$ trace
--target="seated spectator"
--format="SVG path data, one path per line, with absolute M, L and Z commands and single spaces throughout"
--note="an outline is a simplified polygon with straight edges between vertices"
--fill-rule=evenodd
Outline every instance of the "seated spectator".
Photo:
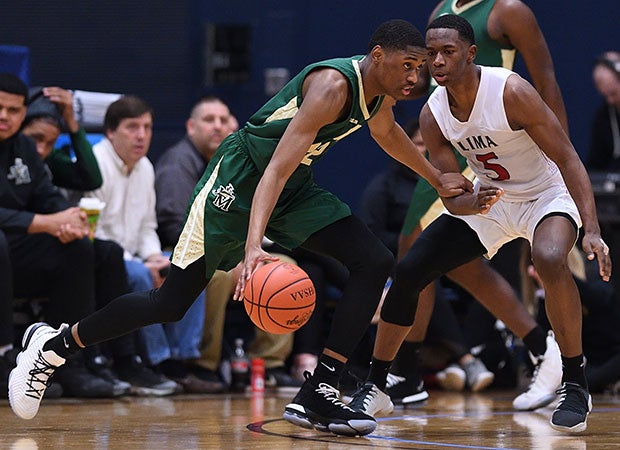
M 95 309 L 95 263 L 93 246 L 88 237 L 89 230 L 85 214 L 76 207 L 72 207 L 53 184 L 33 142 L 19 131 L 26 115 L 27 87 L 20 79 L 4 72 L 0 77 L 0 184 L 0 265 L 3 269 L 0 273 L 0 352 L 1 358 L 0 389 L 6 394 L 7 370 L 15 361 L 8 360 L 13 343 L 13 296 L 30 298 L 43 296 L 49 299 L 44 312 L 47 322 L 62 326 L 61 318 L 68 314 L 76 318 Z M 65 394 L 82 397 L 111 397 L 115 395 L 114 385 L 86 368 L 85 355 L 71 359 L 54 377 L 54 381 L 60 383 Z M 98 353 L 96 347 L 90 355 Z
M 45 162 L 56 186 L 68 189 L 66 193 L 69 201 L 81 197 L 82 192 L 98 188 L 103 183 L 97 162 L 83 128 L 79 126 L 73 111 L 73 100 L 71 92 L 57 87 L 31 88 L 31 97 L 21 132 L 35 141 L 38 153 Z M 124 371 L 133 384 L 120 380 L 107 358 L 100 354 L 87 353 L 87 366 L 98 375 L 113 384 L 115 396 L 130 392 L 146 394 L 166 380 L 141 363 L 137 363 L 136 333 L 131 333 L 111 341 L 105 346 L 114 359 L 118 367 L 125 367 Z M 95 285 L 96 307 L 100 308 L 118 296 L 130 292 L 123 257 L 123 249 L 111 240 L 93 239 L 95 262 Z M 71 139 L 71 147 L 55 148 L 57 138 L 62 131 L 67 131 Z
M 593 81 L 598 91 L 604 98 L 605 102 L 597 109 L 592 125 L 590 149 L 585 163 L 586 168 L 590 171 L 611 171 L 620 172 L 620 52 L 608 51 L 599 56 L 596 60 L 593 69 Z
M 163 254 L 156 230 L 157 226 L 155 207 L 154 168 L 146 156 L 149 149 L 152 135 L 153 115 L 151 108 L 144 100 L 134 96 L 124 96 L 108 106 L 104 120 L 104 139 L 95 145 L 93 149 L 102 174 L 103 186 L 86 194 L 107 204 L 100 215 L 96 231 L 96 238 L 115 240 L 123 248 L 129 283 L 131 291 L 147 291 L 160 286 L 170 265 L 169 259 Z M 155 367 L 168 360 L 191 358 L 197 355 L 196 345 L 202 332 L 202 313 L 190 310 L 180 322 L 173 324 L 156 324 L 140 329 L 143 354 L 148 363 Z M 158 390 L 150 393 L 157 395 L 167 395 L 181 388 L 173 381 L 163 377 Z M 192 390 L 200 380 L 191 379 Z M 125 376 L 124 370 L 119 368 L 119 376 Z M 142 364 L 138 357 L 136 364 Z M 188 344 L 180 349 L 180 344 Z
M 194 187 L 199 180 L 222 140 L 237 129 L 238 124 L 228 107 L 220 98 L 207 96 L 198 100 L 191 110 L 190 116 L 186 122 L 186 134 L 183 139 L 167 150 L 158 160 L 155 171 L 156 204 L 159 236 L 164 247 L 170 248 L 177 242 L 182 230 L 186 212 Z M 178 382 L 180 375 L 186 372 L 201 379 L 212 392 L 220 392 L 223 386 L 217 372 L 221 360 L 226 308 L 237 280 L 237 274 L 232 271 L 228 273 L 217 270 L 206 289 L 207 299 L 200 357 L 195 363 L 185 363 L 184 368 L 177 365 L 173 369 L 169 364 L 163 371 Z M 284 369 L 284 363 L 292 345 L 292 335 L 270 335 L 257 329 L 256 336 L 249 348 L 249 356 L 264 358 L 266 370 L 265 378 L 266 384 L 278 387 L 301 384 L 294 382 Z M 191 308 L 196 308 L 206 300 L 204 290 Z

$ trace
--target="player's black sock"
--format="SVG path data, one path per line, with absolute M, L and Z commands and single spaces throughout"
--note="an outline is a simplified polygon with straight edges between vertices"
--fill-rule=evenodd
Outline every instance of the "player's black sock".
M 70 326 L 62 332 L 45 343 L 43 347 L 43 351 L 53 350 L 59 357 L 66 358 L 70 355 L 76 353 L 82 349 L 77 343 L 73 337 Z
M 373 357 L 371 362 L 370 369 L 367 381 L 374 383 L 380 390 L 384 391 L 386 386 L 386 382 L 388 373 L 392 363 L 392 361 L 387 361 L 379 360 Z
M 323 353 L 320 357 L 313 375 L 314 381 L 319 382 L 324 382 L 334 387 L 338 387 L 338 381 L 345 365 L 345 363 L 324 354 Z
M 588 388 L 588 384 L 585 375 L 585 359 L 582 353 L 577 356 L 569 358 L 562 356 L 563 376 L 562 382 L 569 382 L 579 384 L 587 390 Z
M 535 357 L 544 355 L 546 348 L 546 334 L 540 326 L 537 326 L 529 332 L 523 339 L 524 344 L 528 349 Z

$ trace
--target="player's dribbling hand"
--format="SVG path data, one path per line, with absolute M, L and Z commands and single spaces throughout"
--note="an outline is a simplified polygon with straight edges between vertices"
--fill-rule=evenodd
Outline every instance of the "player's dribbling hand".
M 240 263 L 241 267 L 241 273 L 238 279 L 233 297 L 233 300 L 239 301 L 243 300 L 243 293 L 247 282 L 254 271 L 264 263 L 269 262 L 277 261 L 280 259 L 273 256 L 263 250 L 262 248 L 246 249 L 245 259 Z
M 453 172 L 444 173 L 439 176 L 439 184 L 436 188 L 440 197 L 448 198 L 457 196 L 462 194 L 465 192 L 473 192 L 473 185 L 471 181 L 464 177 L 461 173 Z
M 594 260 L 595 256 L 597 257 L 599 268 L 599 274 L 604 281 L 608 282 L 610 279 L 612 268 L 612 263 L 609 254 L 609 248 L 605 242 L 604 242 L 599 233 L 585 232 L 582 242 L 582 247 L 586 255 L 588 260 Z

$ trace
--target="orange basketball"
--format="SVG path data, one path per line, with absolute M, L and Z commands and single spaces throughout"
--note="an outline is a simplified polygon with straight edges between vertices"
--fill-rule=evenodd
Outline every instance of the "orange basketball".
M 264 265 L 255 271 L 244 288 L 244 303 L 246 311 L 253 323 L 264 331 L 275 334 L 283 334 L 293 332 L 305 324 L 311 316 L 315 306 L 316 295 L 314 285 L 306 273 L 296 265 L 284 262 L 275 262 Z

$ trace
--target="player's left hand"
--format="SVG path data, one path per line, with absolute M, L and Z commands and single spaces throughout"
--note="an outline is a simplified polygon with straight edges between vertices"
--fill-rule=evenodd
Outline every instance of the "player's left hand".
M 585 233 L 582 242 L 582 247 L 586 255 L 588 260 L 594 260 L 595 256 L 597 257 L 599 268 L 599 274 L 604 281 L 608 282 L 610 279 L 612 268 L 612 263 L 609 254 L 609 248 L 605 242 L 604 242 L 599 233 Z
M 238 279 L 233 297 L 233 300 L 238 301 L 243 300 L 243 293 L 247 282 L 255 270 L 263 264 L 269 262 L 277 261 L 280 259 L 273 256 L 266 252 L 260 247 L 250 249 L 246 248 L 246 252 L 244 260 L 240 263 L 241 267 L 241 273 Z
M 461 173 L 453 172 L 443 173 L 439 176 L 439 183 L 436 188 L 440 197 L 451 198 L 462 194 L 465 192 L 473 192 L 473 183 L 462 175 Z

